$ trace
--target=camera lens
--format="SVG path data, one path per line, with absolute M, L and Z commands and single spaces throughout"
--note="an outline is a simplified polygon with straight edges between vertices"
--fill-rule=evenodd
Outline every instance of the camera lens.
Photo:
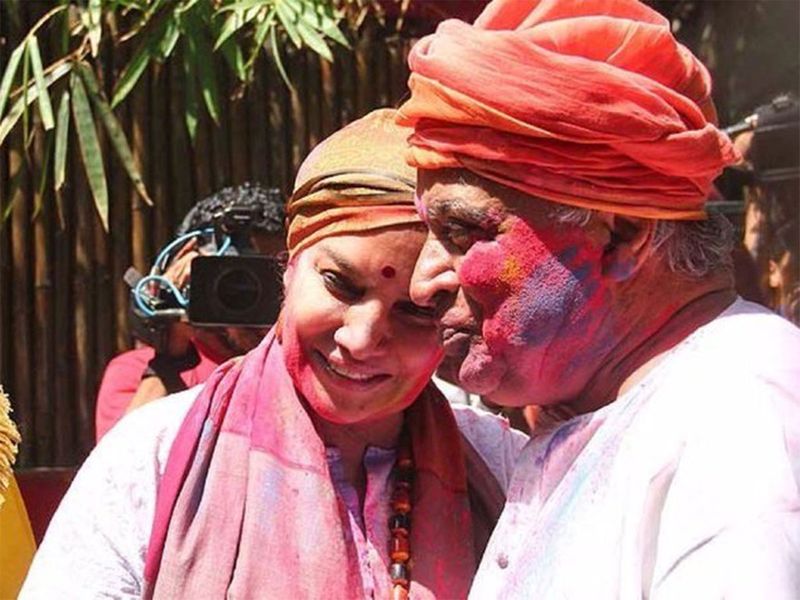
M 222 272 L 216 282 L 215 293 L 220 302 L 226 309 L 237 312 L 243 312 L 249 310 L 259 301 L 262 291 L 260 282 L 251 271 L 237 268 Z

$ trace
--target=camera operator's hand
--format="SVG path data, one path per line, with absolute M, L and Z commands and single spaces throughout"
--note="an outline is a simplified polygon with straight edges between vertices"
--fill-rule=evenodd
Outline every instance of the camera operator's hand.
M 176 253 L 169 266 L 163 274 L 163 277 L 171 281 L 177 288 L 182 290 L 190 282 L 191 270 L 191 263 L 194 258 L 201 255 L 197 245 L 197 239 L 195 238 L 188 242 Z
M 176 254 L 162 276 L 167 279 L 181 291 L 190 283 L 191 271 L 191 262 L 196 256 L 201 256 L 201 252 L 197 248 L 197 238 L 187 242 Z M 188 323 L 182 322 L 172 323 L 169 329 L 166 347 L 164 352 L 170 356 L 177 357 L 183 356 L 188 352 L 193 332 L 192 328 Z

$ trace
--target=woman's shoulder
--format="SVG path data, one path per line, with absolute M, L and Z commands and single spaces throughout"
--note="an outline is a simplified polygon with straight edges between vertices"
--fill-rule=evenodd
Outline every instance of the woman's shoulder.
M 528 440 L 528 436 L 510 427 L 507 419 L 478 408 L 462 405 L 453 404 L 452 407 L 459 429 L 464 437 L 474 448 L 495 476 L 504 491 L 507 490 L 516 461 L 521 450 Z
M 158 483 L 163 473 L 172 443 L 183 420 L 199 391 L 198 387 L 155 401 L 132 412 L 113 427 L 92 452 L 81 467 L 53 518 L 29 572 L 21 598 L 100 596 L 107 594 L 121 598 L 138 597 L 141 591 L 145 555 L 155 508 Z
M 161 474 L 170 449 L 178 430 L 202 387 L 197 386 L 149 403 L 131 412 L 122 419 L 105 435 L 87 460 L 96 460 L 102 462 L 106 460 L 130 460 L 137 463 L 143 459 L 155 459 L 160 467 L 159 474 Z M 123 458 L 122 454 L 129 458 Z

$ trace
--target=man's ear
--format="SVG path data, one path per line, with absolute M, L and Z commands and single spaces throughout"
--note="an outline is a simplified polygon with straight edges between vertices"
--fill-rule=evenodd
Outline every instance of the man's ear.
M 774 260 L 770 259 L 768 263 L 768 287 L 775 289 L 780 288 L 782 283 L 782 275 L 780 267 L 778 263 Z
M 619 282 L 628 280 L 637 272 L 652 251 L 652 242 L 655 230 L 656 220 L 631 217 L 609 213 L 600 213 L 599 216 L 607 231 L 602 261 L 602 271 L 605 276 Z

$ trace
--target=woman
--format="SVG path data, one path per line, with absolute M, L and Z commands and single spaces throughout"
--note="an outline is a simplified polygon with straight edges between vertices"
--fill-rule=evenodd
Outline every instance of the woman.
M 524 438 L 493 417 L 461 410 L 457 422 L 448 404 L 428 382 L 441 356 L 431 310 L 413 304 L 407 295 L 411 274 L 425 234 L 413 207 L 414 173 L 401 158 L 407 132 L 394 125 L 394 111 L 377 111 L 341 130 L 316 148 L 301 167 L 289 206 L 289 261 L 285 274 L 285 304 L 278 327 L 249 355 L 220 367 L 198 393 L 193 389 L 136 411 L 112 431 L 87 461 L 52 524 L 23 593 L 23 598 L 103 594 L 168 598 L 404 598 L 464 598 L 501 502 L 511 465 Z M 144 448 L 135 448 L 138 435 Z

